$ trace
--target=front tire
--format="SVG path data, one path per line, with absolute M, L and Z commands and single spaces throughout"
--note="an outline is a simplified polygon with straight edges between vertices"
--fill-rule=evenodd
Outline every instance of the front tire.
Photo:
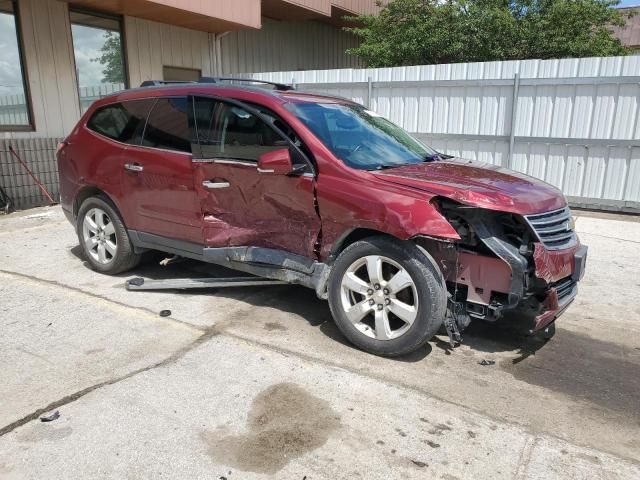
M 104 197 L 90 197 L 84 201 L 80 207 L 77 219 L 77 232 L 81 248 L 87 261 L 93 270 L 103 273 L 113 275 L 127 271 L 137 266 L 142 256 L 135 253 L 124 224 L 113 204 Z
M 384 237 L 370 237 L 354 243 L 345 249 L 335 261 L 329 280 L 329 305 L 336 324 L 345 337 L 360 349 L 377 355 L 390 357 L 408 354 L 421 347 L 433 337 L 443 323 L 446 312 L 446 292 L 441 272 L 431 258 L 410 241 L 401 241 Z

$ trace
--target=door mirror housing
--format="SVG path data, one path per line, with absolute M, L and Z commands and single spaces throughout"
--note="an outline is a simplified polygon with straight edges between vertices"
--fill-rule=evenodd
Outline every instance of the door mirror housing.
M 286 175 L 293 172 L 293 166 L 290 153 L 288 148 L 282 148 L 262 154 L 258 159 L 258 164 L 257 168 L 259 173 L 270 173 L 278 175 Z

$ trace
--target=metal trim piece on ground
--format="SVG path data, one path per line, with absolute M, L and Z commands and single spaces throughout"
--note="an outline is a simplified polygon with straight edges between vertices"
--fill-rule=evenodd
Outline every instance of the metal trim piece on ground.
M 133 291 L 140 290 L 180 290 L 189 289 L 220 288 L 275 285 L 286 285 L 287 282 L 256 277 L 200 278 L 185 278 L 150 280 L 137 277 L 126 281 L 125 285 L 127 290 Z

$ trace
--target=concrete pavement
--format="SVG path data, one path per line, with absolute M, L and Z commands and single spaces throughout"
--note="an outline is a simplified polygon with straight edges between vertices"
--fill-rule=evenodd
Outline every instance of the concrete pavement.
M 129 276 L 159 277 L 203 274 L 203 266 L 191 261 L 162 268 L 150 262 L 132 274 L 109 278 L 90 271 L 78 257 L 77 239 L 57 207 L 0 217 L 0 441 L 0 478 L 345 478 L 640 478 L 640 333 L 639 284 L 640 224 L 632 217 L 597 218 L 579 214 L 577 230 L 591 249 L 587 274 L 577 301 L 560 321 L 557 335 L 549 342 L 524 337 L 506 326 L 476 323 L 465 333 L 465 344 L 447 356 L 441 336 L 410 358 L 391 360 L 370 356 L 348 346 L 331 321 L 327 305 L 305 288 L 284 286 L 196 292 L 127 292 L 122 285 Z M 37 421 L 40 412 L 58 409 L 62 416 L 51 424 Z M 497 361 L 493 366 L 478 365 L 483 358 Z M 161 309 L 171 309 L 168 319 L 157 316 Z

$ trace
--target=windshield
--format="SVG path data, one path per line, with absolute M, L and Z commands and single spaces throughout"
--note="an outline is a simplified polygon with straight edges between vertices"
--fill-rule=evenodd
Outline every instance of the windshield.
M 437 152 L 421 143 L 399 127 L 374 112 L 370 111 L 359 105 L 327 103 L 287 104 L 287 107 L 339 158 L 352 168 L 369 170 L 389 168 L 439 159 Z

